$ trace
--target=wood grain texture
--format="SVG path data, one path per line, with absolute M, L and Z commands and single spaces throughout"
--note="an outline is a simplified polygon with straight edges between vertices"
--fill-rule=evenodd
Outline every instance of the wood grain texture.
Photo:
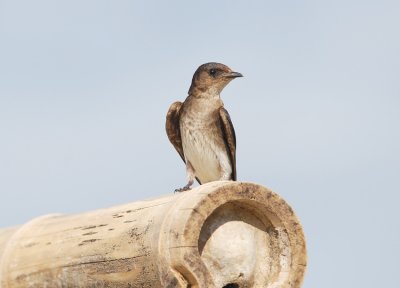
M 34 287 L 213 287 L 220 288 L 228 284 L 235 284 L 239 287 L 300 287 L 306 265 L 306 254 L 305 241 L 301 225 L 290 206 L 280 197 L 268 189 L 257 184 L 231 181 L 220 181 L 206 184 L 190 191 L 76 215 L 50 215 L 34 219 L 23 226 L 0 230 L 0 287 L 5 288 Z

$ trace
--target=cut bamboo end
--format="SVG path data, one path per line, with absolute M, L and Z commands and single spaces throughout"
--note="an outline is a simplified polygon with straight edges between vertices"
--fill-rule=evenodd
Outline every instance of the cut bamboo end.
M 35 219 L 20 227 L 0 230 L 0 283 L 3 288 L 28 287 L 206 287 L 226 288 L 231 287 L 300 287 L 306 266 L 306 249 L 302 228 L 292 209 L 281 197 L 264 187 L 252 183 L 221 181 L 206 184 L 192 190 L 155 199 L 74 215 L 51 215 Z

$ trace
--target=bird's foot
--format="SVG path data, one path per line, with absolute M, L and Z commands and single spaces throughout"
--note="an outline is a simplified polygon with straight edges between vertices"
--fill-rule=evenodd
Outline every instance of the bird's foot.
M 179 192 L 183 192 L 191 190 L 191 187 L 188 185 L 185 186 L 181 188 L 175 189 L 174 193 Z

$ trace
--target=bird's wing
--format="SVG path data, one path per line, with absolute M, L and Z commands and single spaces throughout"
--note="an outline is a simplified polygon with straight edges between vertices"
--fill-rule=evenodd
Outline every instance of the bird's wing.
M 183 151 L 181 135 L 180 130 L 180 115 L 182 104 L 182 102 L 174 102 L 170 107 L 167 114 L 166 119 L 166 131 L 168 138 L 179 154 L 184 162 L 185 162 L 184 152 Z
M 234 128 L 228 112 L 224 107 L 221 107 L 219 111 L 220 125 L 222 130 L 223 136 L 223 137 L 229 158 L 231 162 L 232 172 L 232 180 L 236 181 L 237 179 L 236 166 L 236 137 Z

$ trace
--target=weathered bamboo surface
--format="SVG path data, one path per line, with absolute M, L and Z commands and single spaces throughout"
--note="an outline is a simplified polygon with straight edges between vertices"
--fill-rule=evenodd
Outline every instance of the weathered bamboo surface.
M 190 287 L 220 288 L 227 287 L 300 287 L 306 265 L 306 254 L 305 241 L 301 225 L 290 206 L 279 196 L 266 188 L 252 183 L 222 181 L 209 183 L 189 191 L 153 199 L 75 215 L 50 215 L 34 219 L 22 226 L 0 230 L 0 283 L 2 288 L 37 287 Z

